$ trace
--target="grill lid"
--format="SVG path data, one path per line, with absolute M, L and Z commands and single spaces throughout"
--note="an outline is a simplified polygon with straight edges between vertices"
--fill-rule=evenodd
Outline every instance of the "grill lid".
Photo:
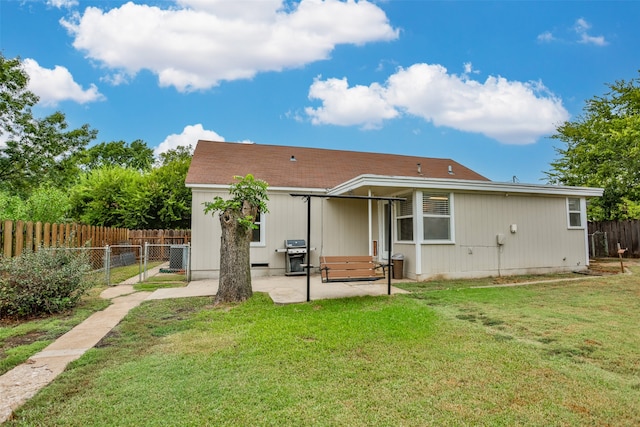
M 306 247 L 306 243 L 304 239 L 293 239 L 291 240 L 285 240 L 285 248 L 302 248 Z

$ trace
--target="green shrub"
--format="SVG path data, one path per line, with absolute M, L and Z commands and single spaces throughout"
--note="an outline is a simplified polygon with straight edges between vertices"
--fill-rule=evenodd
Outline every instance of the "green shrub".
M 74 306 L 82 296 L 93 284 L 86 276 L 90 268 L 86 254 L 71 250 L 61 249 L 42 249 L 36 252 L 27 252 L 20 256 L 12 258 L 0 258 L 0 318 L 5 317 L 19 318 L 32 316 L 44 313 L 54 313 L 66 310 Z

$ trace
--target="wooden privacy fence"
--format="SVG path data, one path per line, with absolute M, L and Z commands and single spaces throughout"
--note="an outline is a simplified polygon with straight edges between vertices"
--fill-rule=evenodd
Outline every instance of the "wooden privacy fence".
M 37 251 L 41 247 L 84 247 L 88 246 L 99 247 L 127 244 L 143 246 L 145 242 L 159 244 L 185 244 L 190 242 L 191 234 L 190 230 L 130 230 L 123 228 L 115 228 L 83 225 L 79 224 L 53 224 L 37 222 L 4 220 L 0 222 L 0 242 L 1 254 L 6 257 L 16 256 L 27 250 Z
M 621 248 L 628 249 L 624 256 L 637 258 L 640 257 L 640 220 L 623 220 L 621 221 L 609 221 L 589 222 L 588 227 L 588 232 L 590 236 L 589 242 L 590 245 L 598 240 L 590 238 L 594 234 L 602 239 L 606 236 L 606 244 L 602 245 L 607 248 L 607 256 L 618 257 L 618 242 Z
M 144 246 L 145 243 L 154 244 L 186 244 L 191 242 L 191 230 L 129 230 L 128 240 L 130 244 Z

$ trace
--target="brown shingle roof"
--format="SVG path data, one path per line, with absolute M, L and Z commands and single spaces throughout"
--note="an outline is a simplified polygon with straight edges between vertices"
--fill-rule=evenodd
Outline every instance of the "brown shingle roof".
M 311 148 L 207 141 L 200 140 L 197 145 L 186 180 L 186 184 L 220 184 L 227 185 L 234 182 L 234 176 L 245 176 L 250 173 L 268 183 L 270 187 L 321 188 L 331 188 L 360 175 L 368 174 L 392 176 L 456 179 L 489 181 L 488 179 L 452 160 L 398 155 Z M 418 172 L 417 163 L 421 164 L 422 176 Z M 454 175 L 449 174 L 448 169 L 451 165 Z

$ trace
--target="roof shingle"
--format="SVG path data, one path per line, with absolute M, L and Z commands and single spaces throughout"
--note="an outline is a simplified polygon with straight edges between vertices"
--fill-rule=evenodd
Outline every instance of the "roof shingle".
M 270 187 L 315 188 L 329 189 L 360 175 L 368 174 L 390 176 L 435 178 L 490 181 L 481 175 L 450 159 L 443 159 L 387 154 L 269 145 L 206 141 L 200 140 L 197 145 L 186 180 L 186 185 L 227 185 L 234 182 L 234 176 L 245 176 L 250 173 L 257 178 L 266 181 Z M 453 173 L 449 174 L 449 166 Z

